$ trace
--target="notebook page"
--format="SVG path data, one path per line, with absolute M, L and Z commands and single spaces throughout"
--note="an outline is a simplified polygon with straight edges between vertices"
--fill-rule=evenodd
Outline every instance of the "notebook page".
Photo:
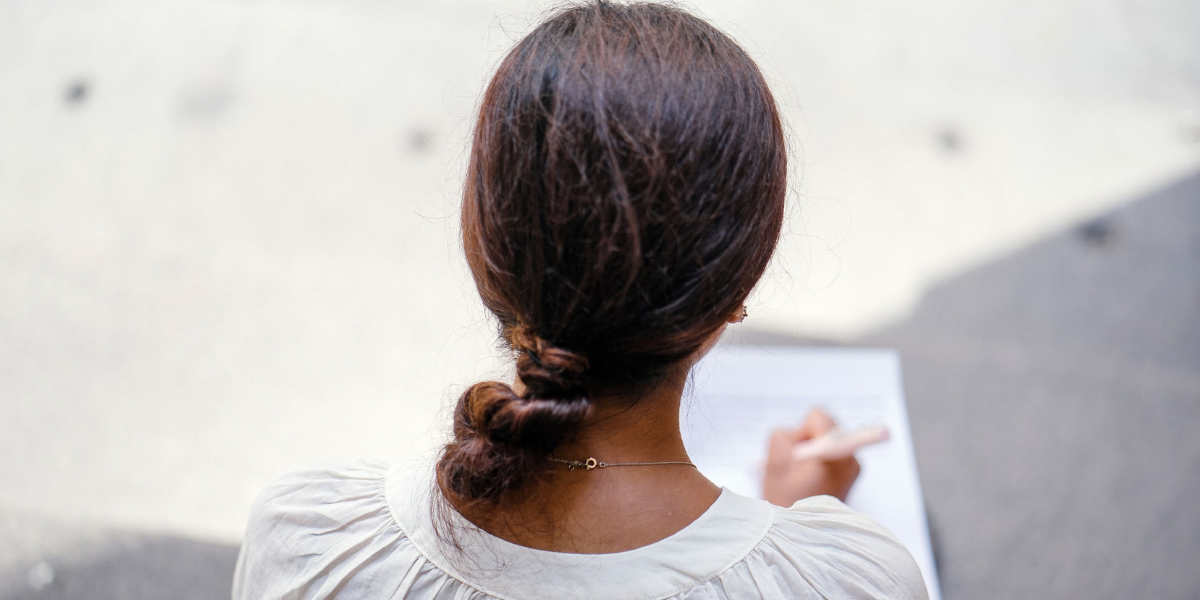
M 746 496 L 761 497 L 761 478 L 768 436 L 773 429 L 797 427 L 812 408 L 822 408 L 846 431 L 869 425 L 886 424 L 891 434 L 890 440 L 860 450 L 856 455 L 863 469 L 846 502 L 849 506 L 874 518 L 896 536 L 912 553 L 925 578 L 931 600 L 940 600 L 940 596 L 902 389 L 899 358 L 895 351 L 874 349 L 772 347 L 723 345 L 714 348 L 692 372 L 691 392 L 685 399 L 682 422 L 685 443 L 694 462 L 714 482 Z

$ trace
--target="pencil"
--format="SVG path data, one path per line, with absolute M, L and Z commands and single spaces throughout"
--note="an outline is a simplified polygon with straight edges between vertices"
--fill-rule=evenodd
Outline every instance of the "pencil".
M 853 455 L 859 448 L 887 440 L 891 436 L 886 426 L 878 425 L 862 428 L 850 433 L 846 433 L 838 429 L 834 429 L 818 437 L 796 444 L 793 449 L 793 460 L 800 461 L 814 458 L 827 461 L 844 459 Z

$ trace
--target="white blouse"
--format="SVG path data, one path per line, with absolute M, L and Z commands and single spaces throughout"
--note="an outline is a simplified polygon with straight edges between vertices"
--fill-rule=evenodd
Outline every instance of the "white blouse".
M 724 490 L 714 504 L 692 524 L 663 540 L 629 551 L 607 554 L 573 554 L 538 550 L 512 544 L 477 528 L 453 510 L 446 511 L 457 548 L 434 528 L 432 469 L 393 469 L 377 464 L 310 466 L 284 475 L 261 494 L 253 508 L 233 583 L 233 600 L 345 598 L 444 600 L 489 599 L 699 600 L 777 598 L 854 598 L 927 599 L 926 589 L 912 556 L 880 525 L 829 496 L 807 498 L 786 509 Z

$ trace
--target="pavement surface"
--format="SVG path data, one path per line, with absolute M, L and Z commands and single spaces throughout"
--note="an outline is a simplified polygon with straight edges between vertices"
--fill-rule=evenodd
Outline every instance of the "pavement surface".
M 915 446 L 946 599 L 1049 598 L 1197 598 L 1200 591 L 1200 421 L 1200 171 L 1100 217 L 931 289 L 911 319 L 860 340 L 863 344 L 897 347 L 902 355 Z
M 1116 210 L 932 289 L 911 319 L 860 340 L 861 345 L 898 347 L 903 358 L 910 415 L 944 597 L 953 599 L 1060 598 L 1195 598 L 1200 591 L 1200 503 L 1200 361 L 1200 172 Z M 0 599 L 126 599 L 226 597 L 238 546 L 176 536 L 109 529 L 9 510 L 0 519 Z M 760 331 L 737 338 L 742 343 L 812 343 Z M 52 570 L 50 581 L 37 570 L 42 562 Z
M 237 545 L 198 540 L 189 537 L 105 528 L 94 523 L 50 520 L 36 513 L 1 511 L 0 516 L 0 597 L 6 600 L 170 599 L 201 600 L 228 598 L 238 549 Z

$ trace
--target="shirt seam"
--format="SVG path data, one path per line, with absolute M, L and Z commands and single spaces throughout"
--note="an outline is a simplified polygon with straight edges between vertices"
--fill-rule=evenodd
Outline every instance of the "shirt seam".
M 399 471 L 404 467 L 394 467 L 389 470 L 385 470 L 379 481 L 384 502 L 387 509 L 389 518 L 396 527 L 405 537 L 417 552 L 444 574 L 468 587 L 486 595 L 502 600 L 518 600 L 518 599 L 493 592 L 469 581 L 433 558 L 413 537 L 402 525 L 392 504 L 391 499 L 387 493 L 388 487 L 387 482 L 390 476 Z
M 663 595 L 645 597 L 637 600 L 663 600 L 678 595 L 707 584 L 725 574 L 738 565 L 747 560 L 752 553 L 759 547 L 767 535 L 775 526 L 777 515 L 773 513 L 771 518 L 767 520 L 767 525 L 756 538 L 754 543 L 749 545 L 745 552 L 711 575 Z

